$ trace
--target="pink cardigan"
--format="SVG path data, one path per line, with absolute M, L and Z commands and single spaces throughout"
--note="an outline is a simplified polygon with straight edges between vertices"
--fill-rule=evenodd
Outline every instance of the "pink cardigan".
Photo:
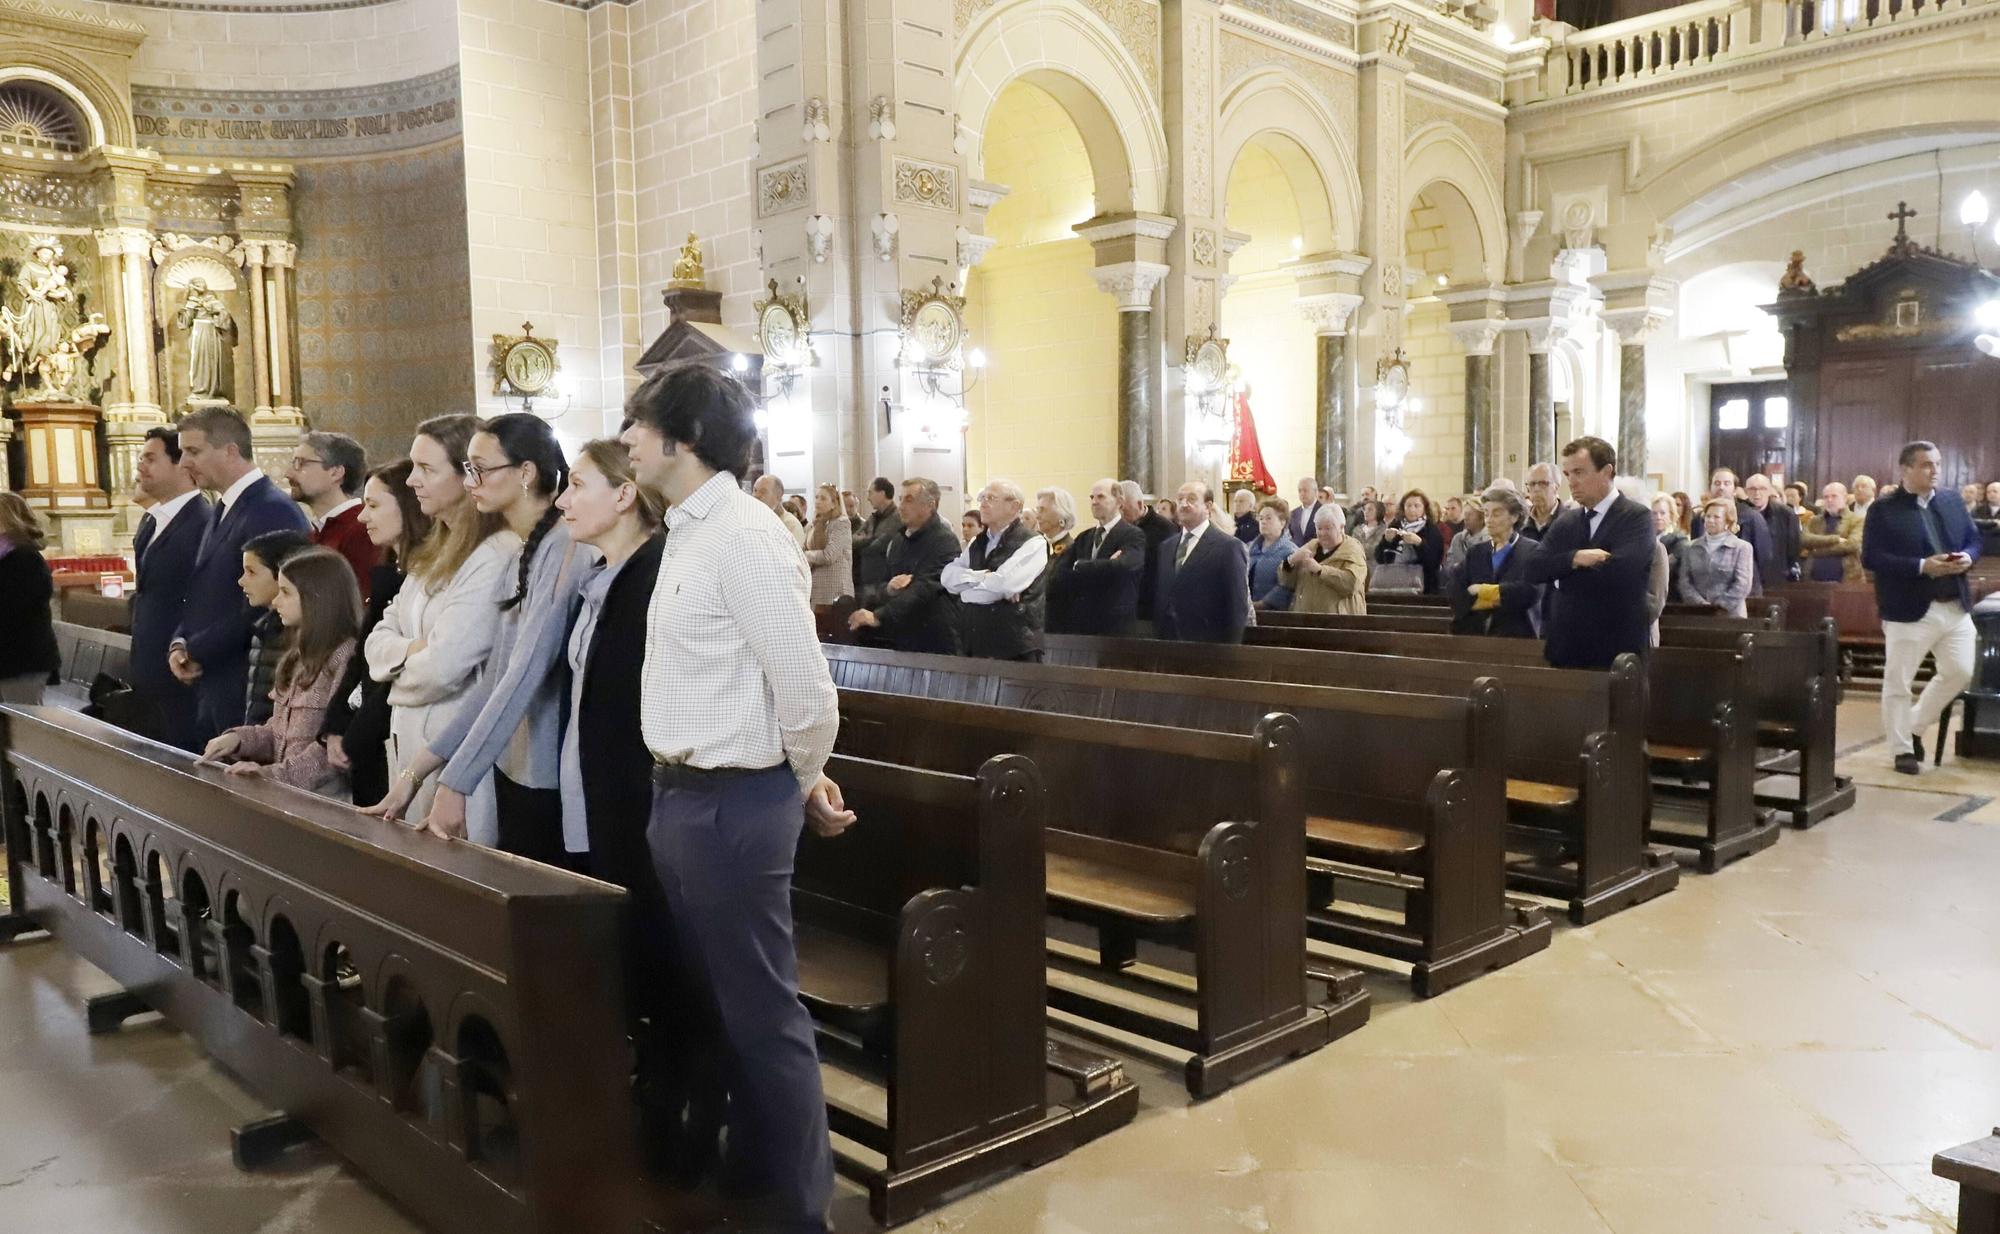
M 260 725 L 240 726 L 229 730 L 241 739 L 234 758 L 267 765 L 269 778 L 311 791 L 336 774 L 320 738 L 324 715 L 357 647 L 352 639 L 329 655 L 317 676 L 305 685 L 274 689 L 272 719 Z

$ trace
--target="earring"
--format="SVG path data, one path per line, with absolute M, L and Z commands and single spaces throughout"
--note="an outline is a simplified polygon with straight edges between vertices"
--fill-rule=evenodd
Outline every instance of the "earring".
M 530 485 L 525 475 L 521 480 L 521 491 L 526 496 L 530 491 Z

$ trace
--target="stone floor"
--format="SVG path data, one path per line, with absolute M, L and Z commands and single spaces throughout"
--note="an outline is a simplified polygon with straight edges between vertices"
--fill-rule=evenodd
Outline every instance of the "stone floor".
M 1948 765 L 1916 782 L 1885 774 L 1872 697 L 1843 707 L 1842 738 L 1862 788 L 1857 809 L 1714 876 L 1687 875 L 1675 894 L 1586 929 L 1560 927 L 1549 951 L 1431 1001 L 1414 1003 L 1396 978 L 1374 980 L 1374 1022 L 1323 1052 L 1193 1106 L 1168 1070 L 1135 1063 L 1145 1102 L 1136 1123 L 1039 1170 L 1012 1178 L 909 1225 L 925 1234 L 1448 1231 L 1469 1234 L 1822 1234 L 1950 1231 L 1954 1194 L 1929 1176 L 1930 1154 L 2000 1124 L 2000 825 L 2000 766 Z M 88 1229 L 95 1234 L 399 1234 L 417 1227 L 331 1159 L 306 1151 L 286 1172 L 251 1177 L 231 1169 L 226 1129 L 263 1108 L 168 1028 L 139 1022 L 111 1039 L 86 1038 L 76 1002 L 109 982 L 46 941 L 0 951 L 0 1230 Z M 843 1192 L 836 1206 L 842 1232 L 869 1228 L 858 1194 Z

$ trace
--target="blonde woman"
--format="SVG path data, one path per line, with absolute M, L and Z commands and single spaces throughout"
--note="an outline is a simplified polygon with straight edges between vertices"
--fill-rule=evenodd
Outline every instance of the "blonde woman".
M 832 603 L 854 593 L 852 568 L 853 548 L 852 524 L 847 521 L 838 489 L 833 484 L 820 484 L 815 491 L 813 518 L 805 543 L 805 556 L 810 569 L 810 602 L 815 606 Z
M 1715 496 L 1703 504 L 1703 535 L 1690 540 L 1682 549 L 1679 595 L 1683 602 L 1714 605 L 1727 616 L 1744 617 L 1754 571 L 1752 547 L 1734 534 L 1737 526 L 1737 507 L 1732 500 Z
M 515 573 L 523 541 L 499 516 L 482 514 L 475 508 L 464 481 L 467 449 L 481 422 L 471 415 L 446 415 L 420 423 L 411 447 L 409 484 L 422 513 L 434 521 L 430 535 L 412 552 L 405 584 L 368 637 L 364 648 L 371 678 L 390 684 L 390 798 L 370 808 L 378 813 L 407 786 L 413 793 L 400 815 L 421 820 L 427 815 L 437 783 L 411 770 L 429 741 L 441 734 L 475 689 L 493 648 L 502 612 L 492 598 Z M 468 830 L 497 835 L 494 789 L 489 775 L 467 803 Z

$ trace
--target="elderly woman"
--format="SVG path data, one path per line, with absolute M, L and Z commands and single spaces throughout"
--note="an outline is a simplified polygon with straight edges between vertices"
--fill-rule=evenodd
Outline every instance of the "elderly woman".
M 1528 518 L 1527 505 L 1515 491 L 1489 487 L 1480 500 L 1487 541 L 1469 546 L 1463 571 L 1452 576 L 1447 591 L 1454 615 L 1452 630 L 1457 634 L 1537 638 L 1541 587 L 1525 580 L 1528 563 L 1538 550 L 1536 542 L 1520 535 L 1518 529 Z
M 1047 542 L 1049 559 L 1051 563 L 1070 547 L 1077 518 L 1076 508 L 1073 498 L 1067 490 L 1052 487 L 1039 490 L 1036 497 L 1036 528 Z
M 1752 585 L 1754 562 L 1751 547 L 1735 535 L 1737 512 L 1734 501 L 1713 497 L 1702 505 L 1704 535 L 1690 540 L 1682 549 L 1679 597 L 1683 602 L 1714 605 L 1727 616 L 1746 617 L 1746 600 Z
M 1287 533 L 1288 503 L 1280 497 L 1269 497 L 1260 503 L 1257 514 L 1258 538 L 1250 544 L 1248 574 L 1251 599 L 1254 607 L 1267 610 L 1287 610 L 1292 606 L 1293 593 L 1279 582 L 1279 574 L 1285 562 L 1298 548 Z
M 831 604 L 843 597 L 855 594 L 852 570 L 853 545 L 852 526 L 844 510 L 839 490 L 833 484 L 820 484 L 815 491 L 815 508 L 805 547 L 805 557 L 810 569 L 810 600 L 813 605 Z
M 1375 570 L 1369 586 L 1374 590 L 1437 594 L 1439 590 L 1438 574 L 1444 555 L 1444 537 L 1437 527 L 1436 510 L 1421 489 L 1411 489 L 1398 505 L 1400 519 L 1384 531 L 1374 553 Z
M 1259 521 L 1257 496 L 1249 487 L 1243 487 L 1235 490 L 1230 497 L 1230 512 L 1233 517 L 1235 536 L 1247 545 L 1255 545 L 1261 530 Z
M 1323 504 L 1314 517 L 1315 539 L 1292 552 L 1278 571 L 1278 583 L 1293 592 L 1292 612 L 1365 615 L 1368 563 L 1358 540 L 1346 533 L 1345 512 L 1335 505 Z

